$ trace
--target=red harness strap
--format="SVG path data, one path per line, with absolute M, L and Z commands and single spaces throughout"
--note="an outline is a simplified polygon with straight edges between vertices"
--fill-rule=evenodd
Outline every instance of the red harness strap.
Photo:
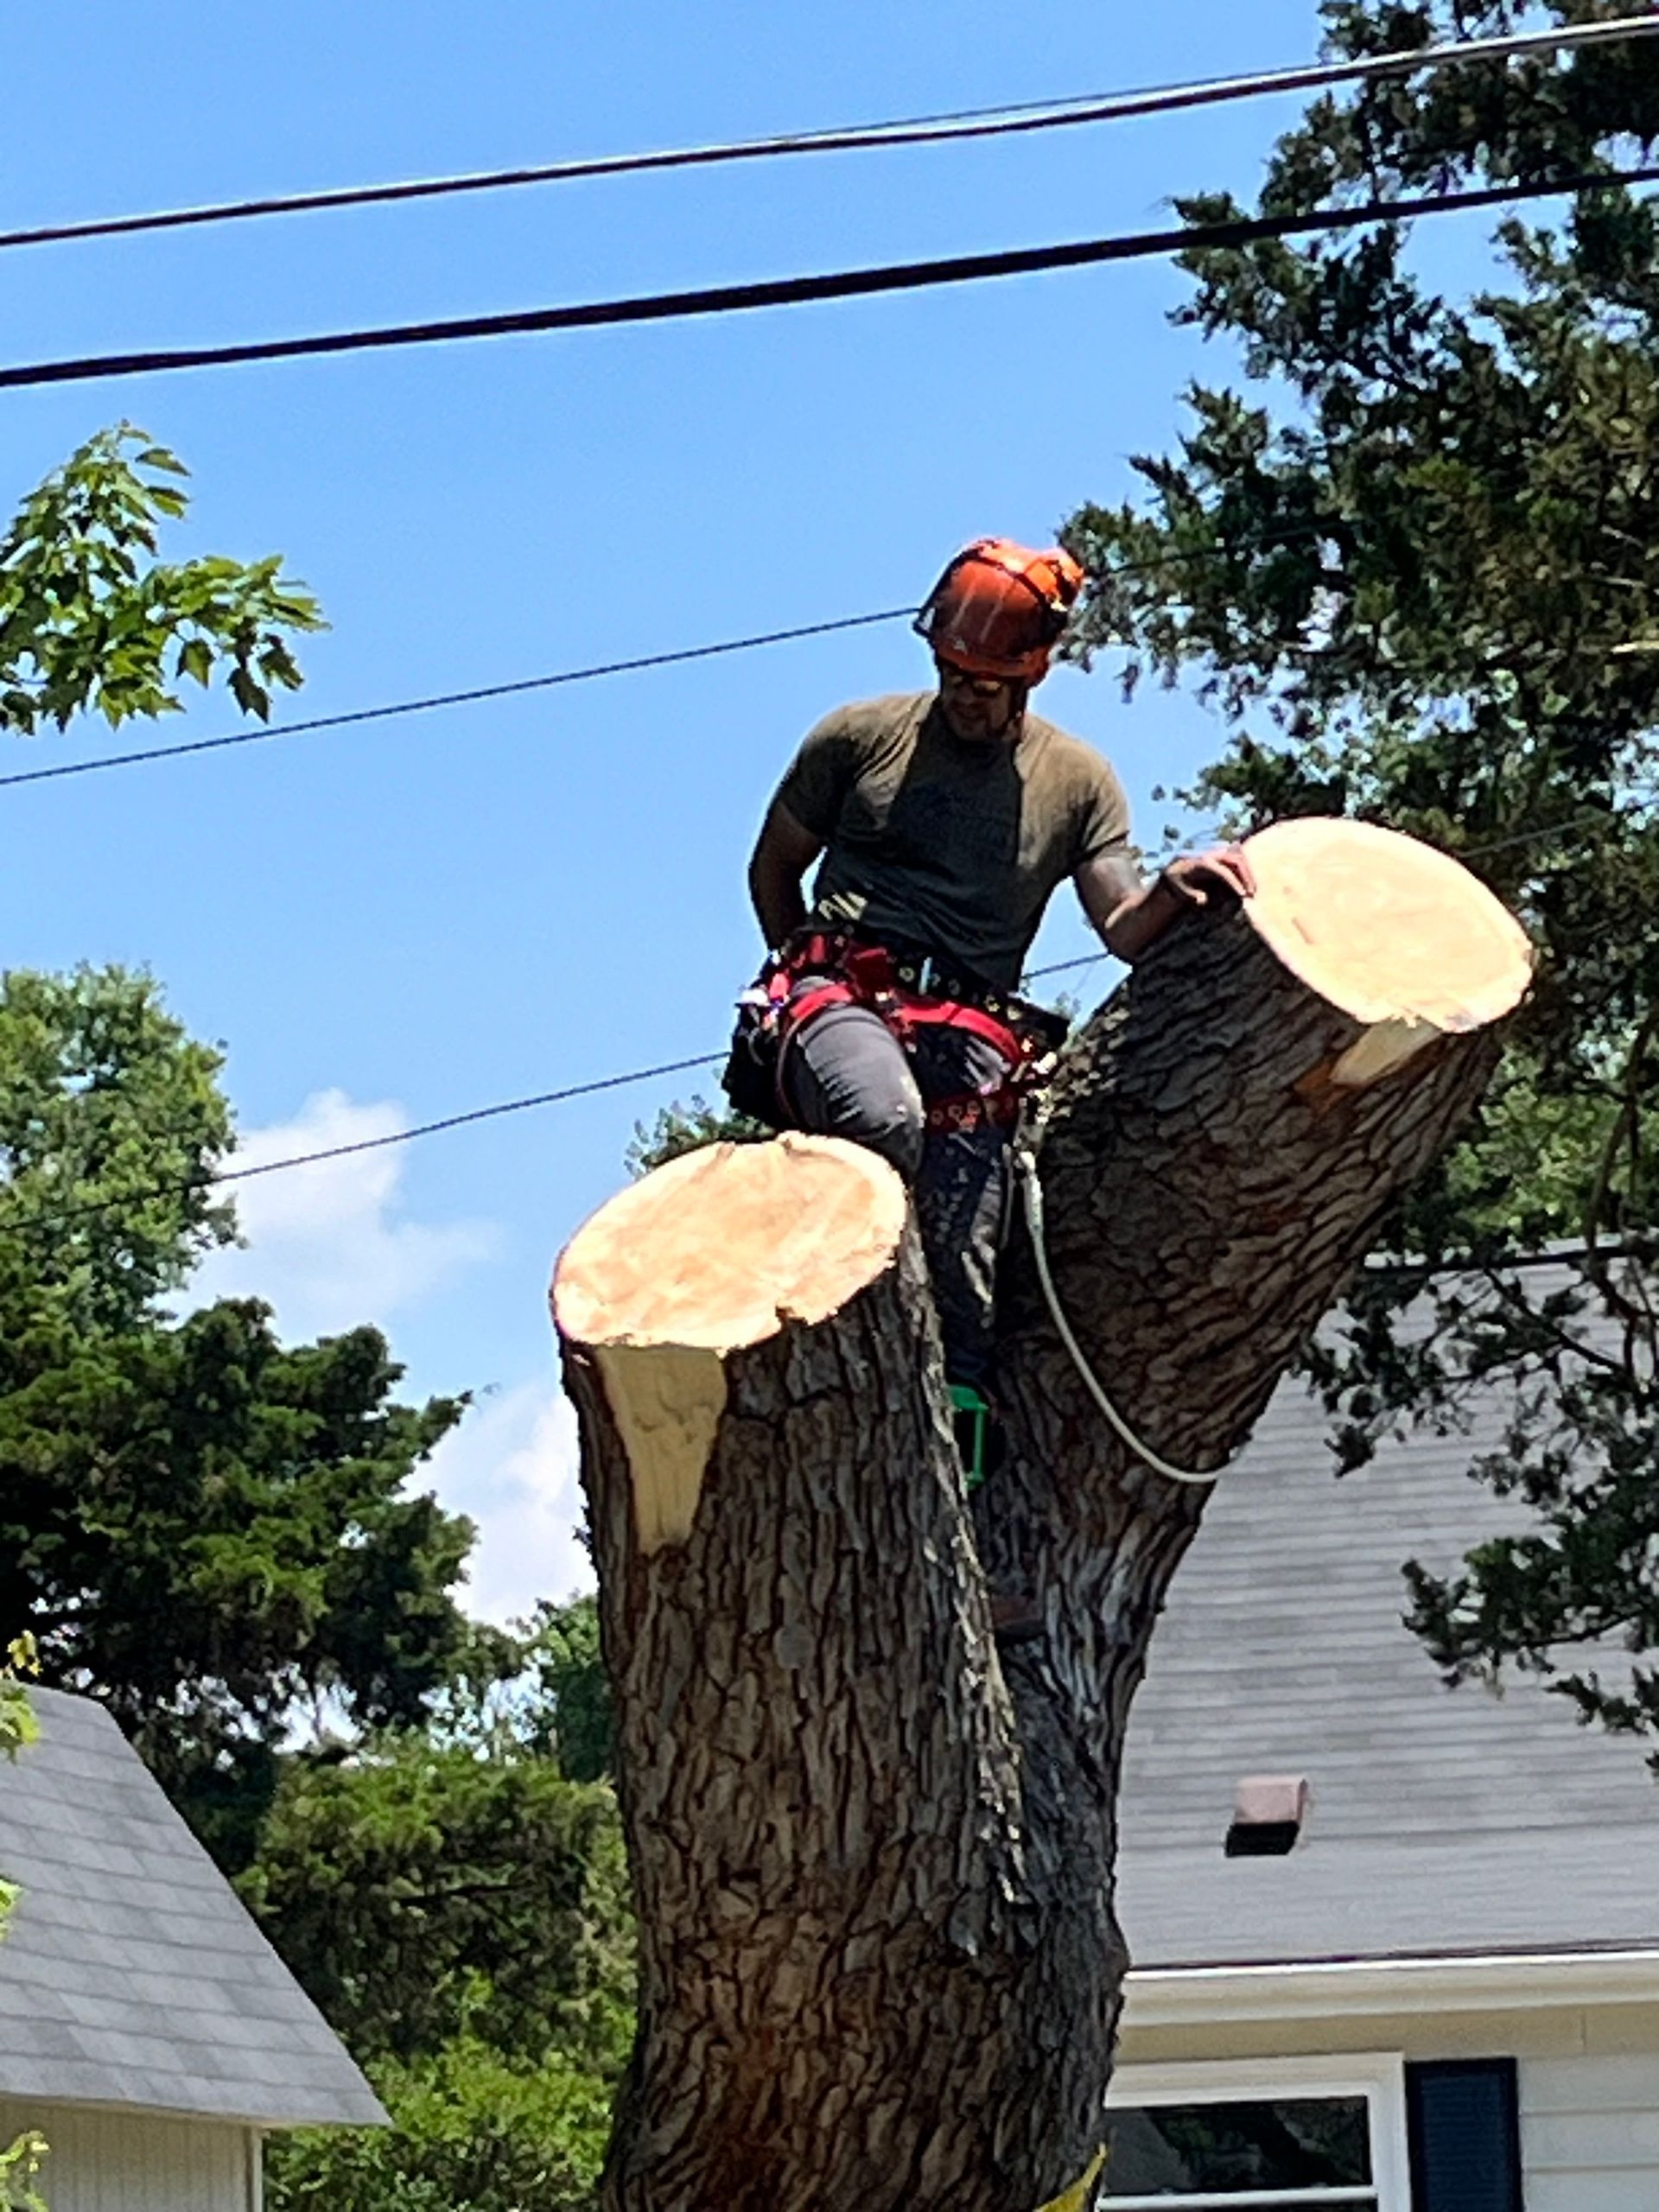
M 931 1103 L 925 1113 L 929 1131 L 971 1130 L 985 1125 L 1011 1126 L 1017 1119 L 1026 1094 L 1039 1077 L 1045 1044 L 982 1007 L 955 999 L 930 997 L 899 983 L 893 957 L 884 947 L 816 931 L 796 948 L 772 976 L 767 989 L 779 1028 L 779 1092 L 781 1100 L 784 1056 L 791 1039 L 816 1016 L 838 1005 L 858 1005 L 874 1012 L 906 1048 L 919 1027 L 944 1026 L 963 1029 L 988 1043 L 1007 1063 L 1007 1072 L 995 1091 L 967 1092 Z M 797 996 L 791 995 L 798 978 L 823 973 L 825 980 Z

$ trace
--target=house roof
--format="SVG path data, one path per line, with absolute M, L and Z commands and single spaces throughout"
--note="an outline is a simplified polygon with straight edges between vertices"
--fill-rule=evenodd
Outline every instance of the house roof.
M 0 1868 L 23 1892 L 0 1952 L 0 2094 L 47 2101 L 120 2106 L 270 2125 L 377 2121 L 385 2117 L 368 2084 L 105 1710 L 79 1696 L 44 1691 L 33 1694 L 42 1736 L 13 1766 L 0 1762 Z
M 1567 1701 L 1524 1676 L 1497 1695 L 1477 1683 L 1450 1691 L 1402 1619 L 1407 1558 L 1444 1573 L 1481 1538 L 1517 1525 L 1517 1511 L 1465 1474 L 1474 1451 L 1497 1442 L 1499 1408 L 1472 1436 L 1420 1437 L 1386 1447 L 1362 1472 L 1335 1480 L 1320 1408 L 1300 1387 L 1282 1388 L 1245 1454 L 1222 1478 L 1152 1641 L 1147 1674 L 1131 1719 L 1124 1779 L 1120 1913 L 1138 1969 L 1659 1948 L 1659 1791 L 1637 1741 L 1580 1726 Z M 1258 1772 L 1306 1775 L 1313 1802 L 1299 1844 L 1284 1858 L 1224 1857 L 1236 1780 Z

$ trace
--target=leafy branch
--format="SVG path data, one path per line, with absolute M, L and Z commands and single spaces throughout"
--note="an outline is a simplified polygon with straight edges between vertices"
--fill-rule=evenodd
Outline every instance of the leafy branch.
M 185 518 L 184 464 L 135 426 L 124 422 L 95 434 L 26 499 L 0 539 L 0 728 L 29 735 L 48 721 L 63 729 L 76 714 L 96 709 L 111 724 L 181 710 L 178 686 L 187 678 L 206 690 L 219 671 L 243 712 L 268 719 L 274 690 L 296 690 L 303 680 L 289 641 L 295 633 L 326 627 L 316 599 L 285 575 L 278 555 L 248 563 L 210 555 L 181 564 L 157 559 L 162 522 Z

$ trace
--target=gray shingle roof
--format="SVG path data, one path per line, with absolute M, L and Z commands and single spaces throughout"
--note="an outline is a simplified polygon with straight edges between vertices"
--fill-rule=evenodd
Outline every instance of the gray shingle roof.
M 91 1700 L 60 1693 L 36 1692 L 42 1738 L 13 1766 L 0 1763 L 0 1872 L 22 1885 L 22 1897 L 0 1952 L 0 2094 L 63 2103 L 90 2102 L 279 2125 L 384 2120 L 370 2087 L 107 1714 Z
M 1121 1912 L 1135 1962 L 1141 1968 L 1659 1945 L 1659 1792 L 1637 1741 L 1580 1726 L 1567 1704 L 1532 1679 L 1515 1681 L 1500 1698 L 1476 1684 L 1449 1692 L 1402 1620 L 1407 1557 L 1443 1572 L 1485 1535 L 1516 1525 L 1516 1512 L 1463 1472 L 1481 1439 L 1415 1437 L 1340 1483 L 1332 1478 L 1320 1411 L 1299 1389 L 1281 1390 L 1246 1454 L 1222 1479 L 1153 1640 L 1147 1675 L 1132 1718 L 1125 1777 Z M 1226 1859 L 1222 1848 L 1237 1777 L 1257 1771 L 1306 1774 L 1314 1800 L 1300 1844 L 1287 1858 Z

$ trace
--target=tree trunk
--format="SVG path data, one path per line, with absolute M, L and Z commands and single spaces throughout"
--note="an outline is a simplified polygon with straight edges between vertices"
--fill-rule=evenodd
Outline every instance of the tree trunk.
M 609 2212 L 1036 2212 L 1092 2165 L 1126 1961 L 1112 1908 L 1117 1778 L 1130 1703 L 1167 1583 L 1198 1524 L 1208 1486 L 1160 1477 L 1112 1433 L 1053 1323 L 1023 1230 L 1008 1252 L 998 1327 L 1007 1459 L 969 1501 L 952 1444 L 927 1281 L 899 1181 L 874 1157 L 833 1141 L 787 1136 L 767 1147 L 719 1147 L 664 1167 L 594 1216 L 562 1257 L 553 1297 L 582 1436 L 641 1934 L 641 2025 L 605 2180 Z M 1146 1443 L 1186 1470 L 1218 1470 L 1235 1452 L 1404 1185 L 1437 1155 L 1478 1094 L 1529 969 L 1520 931 L 1465 871 L 1410 841 L 1353 823 L 1294 822 L 1250 841 L 1257 897 L 1169 933 L 1086 1029 L 1062 1066 L 1039 1149 L 1054 1283 L 1086 1361 Z M 1039 1618 L 1040 1632 L 1000 1646 L 990 1632 L 993 1592 Z

